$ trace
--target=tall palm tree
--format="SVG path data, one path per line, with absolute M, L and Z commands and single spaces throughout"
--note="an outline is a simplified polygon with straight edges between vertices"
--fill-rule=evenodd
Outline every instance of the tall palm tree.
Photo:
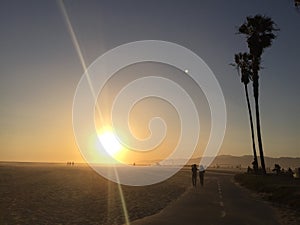
M 256 120 L 257 132 L 258 144 L 261 162 L 262 170 L 265 175 L 266 172 L 262 140 L 260 122 L 259 104 L 258 100 L 259 96 L 259 77 L 258 72 L 260 68 L 261 56 L 265 48 L 270 47 L 272 43 L 276 36 L 273 32 L 279 30 L 275 28 L 275 24 L 271 18 L 261 15 L 257 15 L 253 17 L 247 17 L 246 22 L 239 27 L 239 33 L 246 35 L 248 47 L 250 51 L 252 58 L 252 68 L 253 90 L 255 102 L 255 108 Z
M 251 79 L 252 81 L 252 56 L 248 53 L 239 53 L 234 55 L 235 63 L 231 65 L 236 67 L 238 71 L 238 74 L 241 75 L 241 81 L 244 85 L 245 92 L 248 110 L 251 132 L 252 144 L 254 160 L 252 164 L 253 164 L 253 168 L 255 173 L 259 172 L 258 171 L 258 165 L 256 149 L 254 131 L 252 112 L 249 98 L 248 89 L 248 85 L 250 81 Z

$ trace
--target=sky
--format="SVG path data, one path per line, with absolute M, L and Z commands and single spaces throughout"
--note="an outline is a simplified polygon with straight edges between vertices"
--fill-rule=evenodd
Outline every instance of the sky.
M 64 4 L 78 42 L 84 61 L 87 66 L 107 51 L 125 43 L 143 40 L 161 40 L 176 43 L 189 49 L 202 58 L 214 73 L 222 89 L 225 99 L 227 114 L 227 126 L 225 136 L 219 154 L 242 155 L 252 154 L 248 117 L 243 86 L 234 68 L 228 65 L 233 62 L 234 53 L 247 50 L 245 38 L 237 33 L 237 27 L 245 21 L 246 16 L 261 14 L 271 17 L 280 29 L 278 36 L 271 48 L 266 49 L 262 57 L 262 69 L 260 73 L 260 104 L 262 132 L 265 155 L 273 157 L 287 156 L 292 157 L 300 157 L 300 106 L 299 102 L 300 90 L 298 86 L 300 81 L 299 68 L 300 13 L 293 7 L 293 1 L 283 0 L 250 0 L 245 1 L 235 0 L 221 1 L 212 0 L 182 1 L 71 1 L 65 0 Z M 8 1 L 2 0 L 0 10 L 0 161 L 52 161 L 56 162 L 75 161 L 83 161 L 73 132 L 72 117 L 72 106 L 76 88 L 84 72 L 83 68 L 58 1 Z M 204 126 L 203 137 L 208 139 L 209 127 L 207 113 L 203 111 L 202 118 Z M 161 103 L 158 99 L 151 107 L 164 109 L 163 117 L 170 113 L 176 117 L 176 112 L 168 106 L 152 107 Z M 164 68 L 152 64 L 156 72 L 163 70 L 167 73 L 181 73 L 172 68 Z M 195 97 L 199 97 L 191 81 L 182 81 Z M 143 115 L 150 107 L 141 102 L 144 111 L 135 110 L 133 118 Z M 166 119 L 170 126 L 178 127 L 172 118 Z M 205 141 L 199 144 L 198 156 L 205 145 Z M 197 102 L 199 111 L 206 100 Z M 177 139 L 176 132 L 171 133 L 171 140 Z M 161 154 L 152 154 L 150 158 L 160 158 Z M 118 90 L 113 85 L 108 85 L 107 89 Z M 151 113 L 141 120 L 146 120 L 156 113 Z M 145 137 L 144 130 L 136 132 Z M 119 86 L 122 81 L 116 81 L 114 85 Z M 123 74 L 131 74 L 125 68 Z M 252 96 L 252 88 L 250 84 L 249 89 Z M 150 70 L 149 65 L 143 65 Z M 135 127 L 141 126 L 137 122 Z

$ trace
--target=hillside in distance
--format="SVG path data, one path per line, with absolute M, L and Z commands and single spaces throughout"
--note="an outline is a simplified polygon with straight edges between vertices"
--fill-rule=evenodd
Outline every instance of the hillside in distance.
M 211 167 L 231 168 L 235 168 L 239 166 L 243 168 L 247 168 L 247 167 L 252 165 L 253 160 L 253 156 L 249 155 L 240 156 L 222 155 L 218 155 L 213 161 L 210 166 Z M 268 168 L 274 168 L 274 164 L 279 164 L 282 168 L 287 169 L 290 167 L 292 169 L 300 167 L 300 157 L 292 158 L 294 157 L 281 157 L 277 158 L 269 157 L 265 157 L 265 161 L 267 169 Z M 197 163 L 198 165 L 201 160 L 201 158 L 190 159 L 189 164 Z M 260 163 L 260 158 L 258 157 L 259 165 Z
M 249 155 L 240 156 L 224 155 L 220 155 L 215 157 L 209 167 L 217 168 L 247 168 L 248 166 L 252 167 L 253 156 Z M 300 168 L 300 157 L 277 157 L 279 158 L 271 157 L 265 157 L 265 161 L 266 167 L 270 170 L 274 168 L 274 164 L 279 164 L 282 168 L 287 169 L 290 167 L 291 169 Z M 198 158 L 192 158 L 185 164 L 186 160 L 181 159 L 177 159 L 167 160 L 162 164 L 160 160 L 147 160 L 139 162 L 137 164 L 147 165 L 152 164 L 169 165 L 175 165 L 173 166 L 186 164 L 188 165 L 195 164 L 199 165 L 201 158 Z M 207 160 L 203 161 L 211 161 L 212 158 L 207 157 Z M 258 155 L 258 161 L 260 166 L 260 159 Z

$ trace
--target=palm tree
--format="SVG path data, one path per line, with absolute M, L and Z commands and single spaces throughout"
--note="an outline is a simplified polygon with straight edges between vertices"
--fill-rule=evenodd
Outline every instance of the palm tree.
M 253 164 L 253 168 L 255 173 L 259 172 L 258 171 L 258 165 L 256 149 L 254 133 L 254 129 L 253 122 L 251 106 L 250 104 L 248 90 L 248 86 L 247 86 L 252 78 L 252 56 L 248 53 L 237 53 L 239 54 L 235 54 L 235 64 L 231 64 L 236 67 L 238 71 L 238 74 L 241 75 L 241 81 L 244 85 L 245 92 L 248 110 L 250 123 L 251 132 L 252 144 L 254 160 L 252 164 Z
M 259 93 L 259 77 L 258 72 L 260 68 L 261 56 L 265 48 L 270 47 L 273 40 L 277 37 L 273 32 L 279 30 L 275 28 L 275 24 L 271 18 L 261 15 L 257 15 L 253 17 L 247 17 L 247 21 L 239 27 L 239 33 L 246 35 L 248 47 L 250 51 L 252 58 L 252 68 L 253 90 L 255 102 L 255 110 L 256 118 L 257 134 L 259 150 L 261 162 L 262 170 L 263 173 L 266 174 L 266 171 L 264 157 L 261 131 L 260 124 L 259 101 L 258 103 Z

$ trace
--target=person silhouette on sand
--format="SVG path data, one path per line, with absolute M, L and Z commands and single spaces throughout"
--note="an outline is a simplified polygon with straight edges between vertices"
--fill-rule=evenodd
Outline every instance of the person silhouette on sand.
M 197 173 L 197 168 L 196 164 L 193 164 L 192 167 L 191 171 L 192 169 L 192 183 L 194 187 L 196 187 Z
M 199 169 L 199 173 L 200 183 L 202 187 L 204 184 L 204 177 L 205 169 L 202 164 L 201 166 L 200 164 Z

